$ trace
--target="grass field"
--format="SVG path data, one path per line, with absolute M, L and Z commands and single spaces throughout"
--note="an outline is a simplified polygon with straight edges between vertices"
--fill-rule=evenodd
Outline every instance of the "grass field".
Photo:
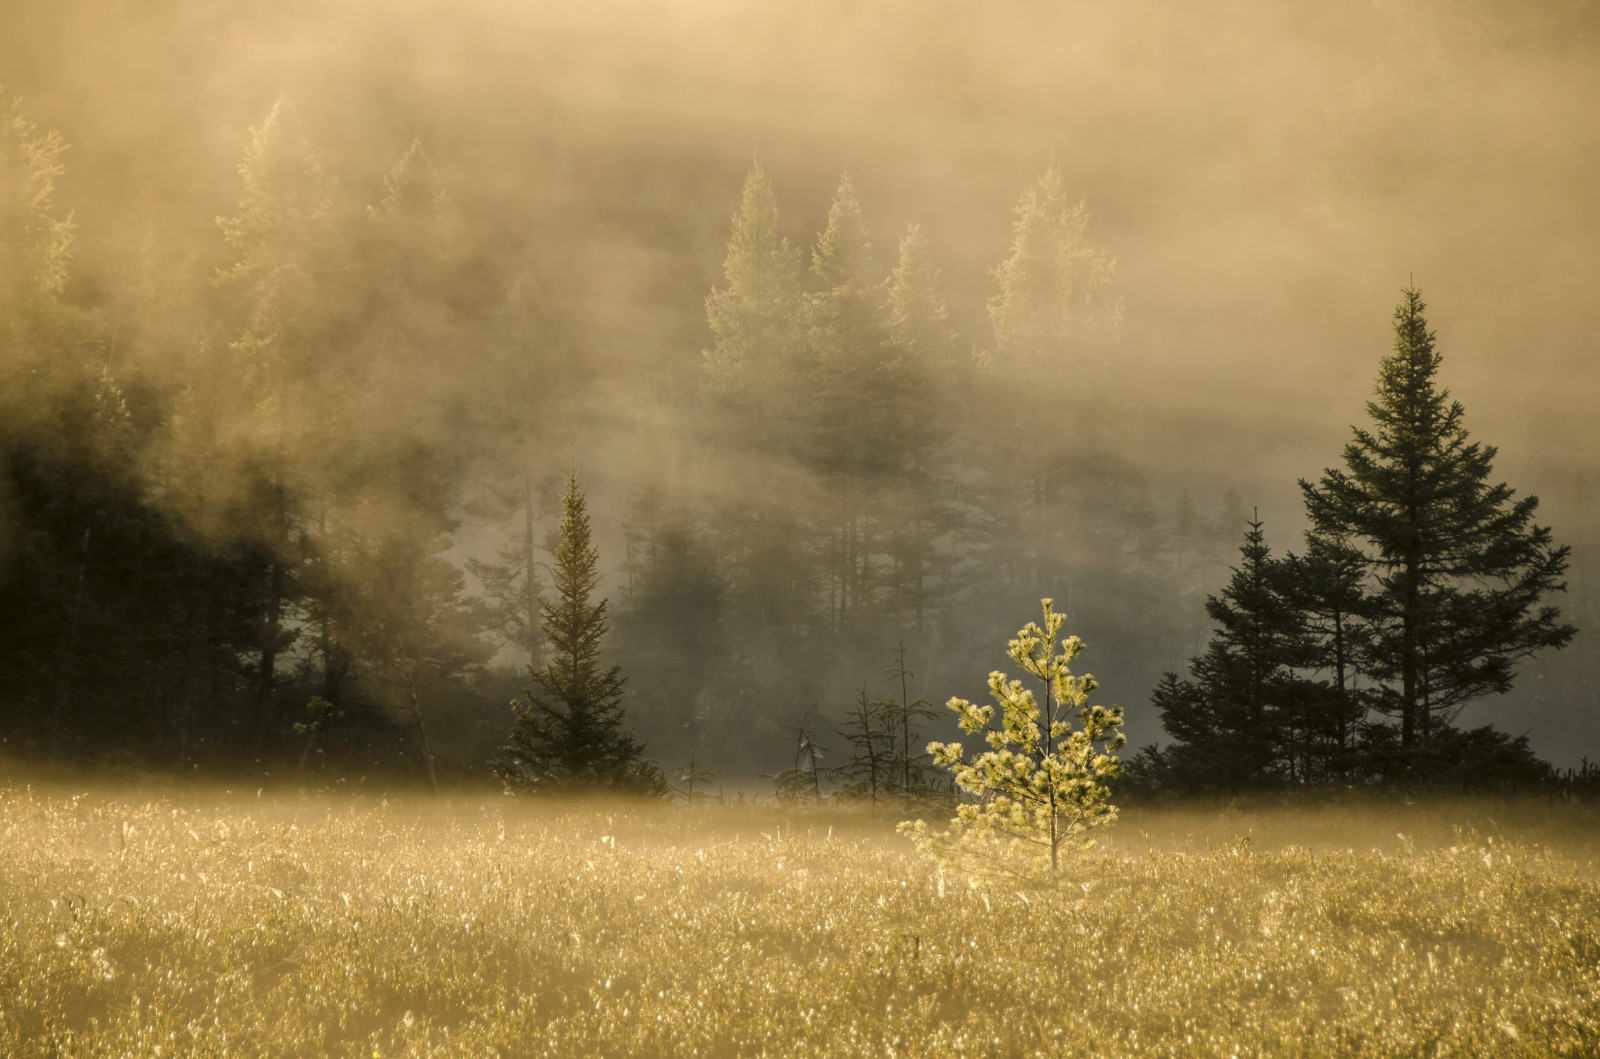
M 72 793 L 14 787 L 0 792 L 0 1056 L 1074 1055 L 1600 1055 L 1600 831 L 1592 808 L 1555 802 L 1441 802 L 1127 810 L 1101 851 L 1073 865 L 1057 888 L 980 891 L 918 859 L 885 816 L 781 814 L 774 808 L 552 807 L 488 796 L 431 801 L 253 792 Z

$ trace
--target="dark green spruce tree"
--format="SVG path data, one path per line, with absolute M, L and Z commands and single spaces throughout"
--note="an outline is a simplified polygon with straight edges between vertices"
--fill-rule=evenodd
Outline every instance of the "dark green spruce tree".
M 1381 361 L 1374 399 L 1366 404 L 1371 426 L 1357 427 L 1343 454 L 1343 468 L 1328 469 L 1317 483 L 1300 481 L 1315 533 L 1348 542 L 1358 553 L 1370 603 L 1364 669 L 1383 685 L 1379 706 L 1399 719 L 1400 768 L 1413 775 L 1427 767 L 1450 723 L 1470 700 L 1511 690 L 1518 662 L 1544 649 L 1563 647 L 1576 632 L 1544 598 L 1564 588 L 1569 549 L 1554 545 L 1549 528 L 1534 524 L 1537 497 L 1518 498 L 1506 484 L 1492 482 L 1495 447 L 1468 440 L 1463 408 L 1436 382 L 1441 361 L 1418 288 L 1408 287 L 1395 312 L 1395 351 Z
M 589 518 L 575 467 L 566 475 L 562 517 L 552 571 L 554 600 L 541 604 L 541 625 L 550 646 L 544 665 L 528 667 L 531 686 L 523 699 L 511 702 L 516 721 L 495 772 L 511 787 L 534 791 L 604 791 L 662 796 L 669 790 L 660 768 L 643 757 L 643 748 L 626 725 L 621 700 L 624 682 L 620 665 L 602 666 L 601 653 L 608 628 L 606 600 L 590 601 L 600 582 L 598 549 L 592 544 Z
M 1307 551 L 1286 556 L 1281 565 L 1281 592 L 1300 619 L 1290 638 L 1290 664 L 1306 676 L 1297 704 L 1298 738 L 1296 748 L 1301 760 L 1301 773 L 1309 782 L 1350 776 L 1362 764 L 1359 738 L 1368 710 L 1368 695 L 1358 684 L 1367 641 L 1367 606 L 1361 553 L 1344 540 L 1313 531 L 1306 533 Z
M 1241 550 L 1242 561 L 1220 595 L 1207 598 L 1206 611 L 1217 627 L 1205 653 L 1191 660 L 1188 680 L 1167 672 L 1154 691 L 1152 700 L 1175 743 L 1161 756 L 1163 779 L 1176 786 L 1230 788 L 1258 786 L 1293 777 L 1295 759 L 1288 751 L 1302 690 L 1286 664 L 1291 658 L 1298 618 L 1279 590 L 1280 566 L 1272 558 L 1259 520 L 1250 520 Z

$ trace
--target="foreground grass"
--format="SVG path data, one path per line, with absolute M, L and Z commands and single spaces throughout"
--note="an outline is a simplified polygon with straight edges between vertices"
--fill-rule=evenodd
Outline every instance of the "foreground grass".
M 1109 848 L 1073 867 L 1064 886 L 1030 891 L 976 890 L 916 859 L 883 821 L 814 817 L 785 820 L 772 811 L 530 806 L 508 800 L 455 799 L 453 805 L 283 796 L 52 794 L 0 790 L 0 1054 L 11 1056 L 465 1055 L 1589 1055 L 1600 1054 L 1600 902 L 1593 813 L 1581 807 L 1460 805 L 1127 813 Z M 1451 823 L 1501 830 L 1499 839 L 1452 833 Z

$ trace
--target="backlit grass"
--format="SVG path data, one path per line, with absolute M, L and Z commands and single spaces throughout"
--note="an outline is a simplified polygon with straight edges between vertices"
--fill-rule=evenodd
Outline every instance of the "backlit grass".
M 891 831 L 896 816 L 782 816 L 775 809 L 540 805 L 494 797 L 455 797 L 447 803 L 304 795 L 43 793 L 19 787 L 0 793 L 0 1054 L 11 1056 L 788 1055 L 1340 1055 L 1600 1054 L 1600 901 L 1592 811 L 1555 802 L 1128 810 L 1099 854 L 1073 864 L 1058 888 L 978 891 L 920 859 Z

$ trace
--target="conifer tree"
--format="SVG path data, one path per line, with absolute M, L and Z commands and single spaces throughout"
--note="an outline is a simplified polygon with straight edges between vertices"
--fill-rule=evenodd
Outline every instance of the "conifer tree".
M 734 214 L 724 267 L 724 283 L 707 294 L 705 314 L 715 342 L 703 355 L 703 430 L 719 450 L 751 461 L 735 471 L 750 473 L 758 488 L 731 495 L 715 489 L 708 519 L 726 592 L 725 628 L 736 631 L 729 648 L 738 671 L 725 674 L 733 684 L 766 683 L 776 671 L 776 661 L 790 653 L 795 636 L 809 632 L 816 619 L 813 544 L 807 512 L 816 505 L 808 482 L 792 471 L 804 442 L 811 389 L 798 252 L 779 231 L 778 205 L 770 182 L 758 159 L 746 177 L 738 213 Z
M 823 797 L 821 785 L 824 768 L 821 760 L 827 755 L 818 738 L 818 707 L 813 703 L 792 723 L 779 726 L 788 738 L 793 740 L 794 756 L 790 766 L 771 777 L 778 801 L 792 804 L 807 800 L 820 804 Z
M 825 286 L 809 298 L 809 332 L 813 361 L 811 414 L 803 453 L 825 486 L 819 507 L 827 556 L 830 609 L 838 628 L 878 615 L 883 577 L 879 483 L 892 474 L 887 398 L 894 384 L 893 350 L 888 338 L 885 279 L 874 258 L 868 229 L 850 177 L 843 174 L 812 256 L 812 273 Z
M 575 466 L 565 477 L 560 533 L 552 568 L 553 598 L 542 605 L 542 627 L 552 650 L 543 666 L 529 666 L 530 690 L 512 704 L 516 722 L 496 770 L 509 786 L 533 791 L 594 790 L 661 796 L 668 788 L 660 769 L 643 757 L 643 748 L 626 725 L 621 699 L 625 681 L 619 665 L 603 666 L 601 659 L 607 629 L 607 601 L 590 602 L 600 582 L 598 549 L 592 543 L 589 517 Z
M 1009 255 L 993 271 L 1000 290 L 989 300 L 988 310 L 996 341 L 993 356 L 1000 371 L 1055 374 L 1068 370 L 1080 381 L 1092 374 L 1085 362 L 1119 329 L 1122 310 L 1120 299 L 1112 297 L 1107 289 L 1115 270 L 1115 261 L 1089 239 L 1089 214 L 1084 200 L 1071 196 L 1059 166 L 1052 162 L 1038 181 L 1024 192 L 1016 205 Z
M 1281 576 L 1271 555 L 1259 519 L 1248 521 L 1240 564 L 1219 596 L 1207 597 L 1206 611 L 1217 627 L 1205 654 L 1190 660 L 1190 680 L 1167 672 L 1151 698 L 1160 715 L 1164 730 L 1177 741 L 1164 756 L 1174 781 L 1183 786 L 1244 787 L 1276 780 L 1284 749 L 1282 743 L 1300 692 L 1289 669 L 1299 617 L 1280 593 Z
M 908 798 L 927 789 L 927 774 L 931 767 L 925 754 L 912 749 L 924 723 L 936 715 L 931 703 L 921 697 L 910 699 L 908 680 L 916 674 L 906 666 L 907 645 L 901 640 L 894 648 L 894 664 L 882 672 L 898 687 L 898 697 L 882 701 L 881 709 L 893 759 L 892 764 L 895 782 L 901 794 Z
M 9 97 L 0 85 L 0 368 L 8 381 L 0 400 L 0 410 L 12 430 L 48 405 L 47 394 L 39 389 L 61 381 L 63 365 L 43 363 L 48 353 L 59 352 L 50 335 L 72 252 L 74 222 L 55 215 L 55 180 L 65 171 L 60 159 L 67 146 L 56 131 L 42 132 L 22 113 L 20 100 Z
M 258 524 L 258 540 L 271 559 L 263 595 L 257 680 L 250 726 L 252 745 L 258 750 L 264 739 L 271 697 L 278 681 L 278 657 L 297 637 L 286 613 L 295 593 L 297 528 L 301 515 L 289 460 L 294 443 L 306 424 L 301 394 L 298 384 L 318 368 L 318 355 L 324 352 L 318 317 L 326 263 L 324 255 L 336 182 L 325 174 L 319 157 L 305 136 L 297 111 L 286 98 L 279 98 L 254 136 L 239 169 L 245 187 L 237 215 L 217 218 L 225 239 L 238 255 L 234 264 L 219 274 L 218 282 L 237 292 L 244 319 L 242 331 L 229 348 L 239 362 L 236 376 L 241 382 L 226 413 L 234 418 L 234 437 L 243 438 L 249 450 L 237 454 L 242 464 L 259 468 L 240 499 L 239 525 Z
M 442 533 L 432 537 L 391 537 L 370 550 L 363 560 L 365 598 L 360 603 L 360 633 L 351 644 L 373 670 L 375 679 L 389 686 L 396 704 L 414 723 L 427 776 L 435 796 L 439 793 L 434 751 L 425 708 L 426 691 L 442 682 L 468 676 L 486 662 L 491 652 L 483 638 L 479 611 L 465 595 L 463 573 L 443 555 L 452 542 Z
M 1347 774 L 1354 766 L 1360 724 L 1367 712 L 1366 697 L 1357 685 L 1367 642 L 1366 601 L 1362 555 L 1343 541 L 1312 531 L 1306 533 L 1307 551 L 1285 556 L 1279 578 L 1283 597 L 1298 617 L 1297 635 L 1288 647 L 1291 666 L 1319 675 L 1318 681 L 1304 681 L 1301 726 L 1304 733 L 1307 769 L 1317 760 L 1334 774 Z
M 893 359 L 886 367 L 886 401 L 880 413 L 887 426 L 882 443 L 894 469 L 884 484 L 900 525 L 891 528 L 888 543 L 892 604 L 919 634 L 924 631 L 931 610 L 954 592 L 955 540 L 968 521 L 955 496 L 956 484 L 951 462 L 956 405 L 955 336 L 949 325 L 947 308 L 938 290 L 939 275 L 921 228 L 913 223 L 900 241 L 898 261 L 889 278 L 887 297 L 887 329 Z
M 892 752 L 892 736 L 885 712 L 886 702 L 872 699 L 864 685 L 856 700 L 847 711 L 844 725 L 835 729 L 851 749 L 851 757 L 831 771 L 841 782 L 836 796 L 849 800 L 865 801 L 875 807 L 881 797 L 887 793 L 895 771 Z
M 1326 470 L 1318 482 L 1300 482 L 1314 530 L 1357 550 L 1367 581 L 1369 638 L 1363 646 L 1366 672 L 1385 683 L 1384 706 L 1399 717 L 1401 755 L 1413 760 L 1470 700 L 1511 689 L 1518 662 L 1542 650 L 1563 647 L 1576 632 L 1544 598 L 1563 589 L 1570 549 L 1554 545 L 1549 528 L 1535 524 L 1537 497 L 1518 498 L 1508 485 L 1491 480 L 1496 449 L 1468 439 L 1463 409 L 1437 381 L 1441 361 L 1418 288 L 1408 287 L 1394 313 L 1395 351 L 1381 360 L 1374 399 L 1366 405 L 1371 427 L 1355 427 L 1340 468 Z
M 639 490 L 625 524 L 631 560 L 626 566 L 631 583 L 617 618 L 617 642 L 633 673 L 627 704 L 637 720 L 640 733 L 659 754 L 677 756 L 701 744 L 699 703 L 724 652 L 727 635 L 723 620 L 725 588 L 698 522 L 682 507 L 666 504 L 654 487 Z
M 544 645 L 540 627 L 540 600 L 545 589 L 539 554 L 543 547 L 544 525 L 556 503 L 558 476 L 537 476 L 533 469 L 551 442 L 550 396 L 570 390 L 569 375 L 585 360 L 577 351 L 568 323 L 557 310 L 544 284 L 528 269 L 517 276 L 490 322 L 490 370 L 499 385 L 484 409 L 494 426 L 484 494 L 468 506 L 474 517 L 505 526 L 505 535 L 493 561 L 469 559 L 469 567 L 482 583 L 494 629 L 536 666 L 542 664 Z
M 706 299 L 707 319 L 716 341 L 704 355 L 707 388 L 714 394 L 735 399 L 739 404 L 774 413 L 786 403 L 784 391 L 791 386 L 800 370 L 798 332 L 800 298 L 798 253 L 780 232 L 776 195 L 758 159 L 745 179 L 739 212 L 735 213 L 724 268 L 725 286 L 713 290 Z
M 984 484 L 993 554 L 1004 568 L 999 583 L 1034 594 L 1074 573 L 1115 569 L 1123 558 L 1079 526 L 1086 514 L 1105 522 L 1123 510 L 1115 495 L 1125 491 L 1124 468 L 1095 445 L 1108 411 L 1116 405 L 1103 380 L 1106 355 L 1120 328 L 1121 302 L 1111 292 L 1116 261 L 1092 241 L 1088 206 L 1070 192 L 1060 168 L 1052 163 L 1041 177 L 1024 191 L 1015 205 L 1009 254 L 991 271 L 998 288 L 986 305 L 994 343 L 978 356 L 978 376 L 982 383 L 976 416 L 999 427 L 988 432 L 980 458 L 989 471 Z M 1018 453 L 1005 440 L 1042 424 L 1051 423 L 1050 440 Z M 1109 535 L 1120 542 L 1123 532 Z
M 1122 708 L 1089 705 L 1088 698 L 1098 685 L 1092 676 L 1073 677 L 1069 667 L 1084 645 L 1076 636 L 1059 638 L 1064 616 L 1054 612 L 1050 598 L 1042 599 L 1044 625 L 1031 621 L 1008 646 L 1008 655 L 1029 675 L 1044 683 L 1043 715 L 1033 691 L 997 670 L 989 674 L 989 692 L 1004 711 L 996 726 L 994 705 L 978 706 L 956 697 L 946 704 L 958 714 L 961 730 L 970 735 L 982 734 L 991 749 L 968 764 L 961 743 L 930 743 L 927 748 L 937 764 L 953 771 L 956 785 L 977 800 L 961 806 L 948 831 L 934 834 L 922 820 L 899 825 L 924 853 L 952 861 L 972 875 L 1029 876 L 1047 866 L 1052 875 L 1060 869 L 1060 852 L 1090 845 L 1092 832 L 1115 820 L 1106 782 L 1119 774 L 1116 752 L 1124 745 Z M 1080 728 L 1073 728 L 1070 712 L 1076 710 Z

